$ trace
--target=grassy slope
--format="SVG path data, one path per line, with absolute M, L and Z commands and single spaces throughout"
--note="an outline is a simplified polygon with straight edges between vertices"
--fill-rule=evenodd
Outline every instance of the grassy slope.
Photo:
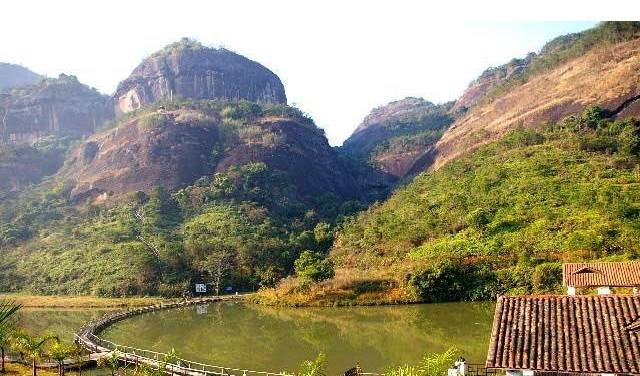
M 10 300 L 24 307 L 35 308 L 112 308 L 121 307 L 144 306 L 152 305 L 162 301 L 162 298 L 152 297 L 113 298 L 103 298 L 92 296 L 46 296 L 19 294 L 0 294 L 0 300 Z
M 558 265 L 551 262 L 611 258 L 628 259 L 637 257 L 640 250 L 640 165 L 637 156 L 623 153 L 615 125 L 608 124 L 602 130 L 582 129 L 578 131 L 557 129 L 541 131 L 516 130 L 500 141 L 487 145 L 470 155 L 449 164 L 436 172 L 422 174 L 383 203 L 372 207 L 343 225 L 330 255 L 339 268 L 336 278 L 316 285 L 305 285 L 295 281 L 284 283 L 277 289 L 262 292 L 262 301 L 292 304 L 308 304 L 400 302 L 409 300 L 485 299 L 499 293 L 526 293 L 558 288 Z M 635 129 L 637 142 L 638 124 L 630 126 Z
M 531 126 L 547 121 L 558 121 L 569 114 L 581 110 L 586 106 L 597 104 L 612 109 L 636 93 L 640 80 L 636 73 L 640 67 L 640 23 L 625 23 L 627 30 L 619 31 L 614 24 L 607 23 L 586 32 L 569 43 L 553 48 L 551 52 L 539 58 L 523 74 L 515 76 L 489 94 L 486 100 L 473 107 L 450 127 L 436 145 L 437 154 L 431 168 L 436 169 L 486 143 L 497 140 L 510 130 L 520 125 Z

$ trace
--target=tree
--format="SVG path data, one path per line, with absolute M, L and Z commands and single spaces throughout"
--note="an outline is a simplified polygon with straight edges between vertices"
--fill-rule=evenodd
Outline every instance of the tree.
M 153 190 L 148 201 L 144 207 L 144 214 L 142 228 L 144 234 L 155 235 L 159 233 L 166 233 L 178 225 L 182 220 L 182 216 L 180 208 L 178 204 L 169 192 L 163 186 L 156 186 Z
M 598 127 L 604 116 L 604 111 L 600 107 L 596 106 L 590 106 L 585 108 L 582 114 L 582 122 L 588 127 L 594 129 Z
M 559 263 L 544 263 L 536 266 L 533 273 L 532 283 L 535 293 L 546 293 L 559 291 L 562 285 L 562 265 Z
M 12 332 L 14 328 L 13 318 L 14 314 L 22 307 L 18 305 L 11 301 L 0 301 L 0 352 L 1 372 L 4 373 L 6 372 L 5 367 L 5 347 L 9 342 Z
M 216 292 L 216 295 L 219 295 L 222 282 L 228 271 L 231 269 L 233 257 L 232 253 L 226 250 L 219 251 L 215 251 L 207 255 L 197 263 L 199 271 L 209 274 L 212 283 Z
M 82 376 L 82 362 L 83 362 L 86 351 L 78 342 L 74 342 L 72 346 L 71 344 L 70 350 L 70 354 L 69 354 L 74 360 L 78 366 L 77 371 L 78 369 L 78 376 Z
M 48 353 L 51 358 L 55 360 L 58 364 L 59 376 L 64 376 L 65 372 L 64 365 L 64 360 L 72 354 L 73 350 L 71 346 L 60 341 L 56 341 L 50 348 Z
M 111 376 L 115 376 L 116 371 L 119 369 L 120 364 L 119 359 L 120 361 L 121 354 L 118 350 L 114 350 L 98 359 L 98 367 L 102 367 L 110 369 Z
M 37 376 L 37 370 L 36 363 L 42 356 L 44 352 L 44 347 L 48 342 L 53 341 L 59 342 L 59 339 L 53 335 L 46 335 L 40 338 L 31 335 L 25 332 L 17 332 L 12 336 L 13 347 L 24 356 L 31 360 L 32 366 L 33 376 Z
M 300 277 L 307 278 L 316 282 L 318 282 L 334 277 L 334 267 L 332 261 L 323 257 L 320 254 L 306 249 L 294 263 L 296 274 Z

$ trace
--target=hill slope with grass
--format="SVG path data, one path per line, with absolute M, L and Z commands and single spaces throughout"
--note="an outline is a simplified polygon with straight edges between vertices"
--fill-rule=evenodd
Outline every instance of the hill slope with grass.
M 335 265 L 336 277 L 315 284 L 301 278 L 285 280 L 277 289 L 262 291 L 261 301 L 294 304 L 319 304 L 490 299 L 498 294 L 558 291 L 561 277 L 560 262 L 601 259 L 635 259 L 640 255 L 640 123 L 634 120 L 606 121 L 600 108 L 591 107 L 580 116 L 572 116 L 556 124 L 543 126 L 538 130 L 519 128 L 434 172 L 424 173 L 383 202 L 346 221 L 340 229 L 329 257 Z
M 436 169 L 484 144 L 498 139 L 516 127 L 534 127 L 546 121 L 555 122 L 590 105 L 598 105 L 621 117 L 640 114 L 640 77 L 636 73 L 640 68 L 640 22 L 604 22 L 593 28 L 580 33 L 563 36 L 550 41 L 537 56 L 529 56 L 526 65 L 514 74 L 506 76 L 486 92 L 465 114 L 455 121 L 432 148 L 426 149 L 414 164 L 412 172 L 416 173 L 428 169 Z
M 342 151 L 396 178 L 403 178 L 412 167 L 416 157 L 424 150 L 436 143 L 449 125 L 455 120 L 449 113 L 452 103 L 440 104 L 436 105 L 421 98 L 405 98 L 374 109 L 363 121 L 343 144 Z
M 362 193 L 355 179 L 311 119 L 296 109 L 282 104 L 262 104 L 218 99 L 206 101 L 177 101 L 162 103 L 129 114 L 88 139 L 70 153 L 63 168 L 55 175 L 13 197 L 0 201 L 0 290 L 52 294 L 90 294 L 104 296 L 144 294 L 180 295 L 188 291 L 192 281 L 201 280 L 245 291 L 271 285 L 292 272 L 295 261 L 304 250 L 327 253 L 337 224 L 347 215 L 363 208 Z

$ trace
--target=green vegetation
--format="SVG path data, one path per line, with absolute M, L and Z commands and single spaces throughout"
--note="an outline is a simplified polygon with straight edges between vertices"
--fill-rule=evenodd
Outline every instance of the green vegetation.
M 640 37 L 640 22 L 607 21 L 601 23 L 597 26 L 579 33 L 570 34 L 558 37 L 545 44 L 538 55 L 531 54 L 525 59 L 527 64 L 525 68 L 517 71 L 489 92 L 486 96 L 491 100 L 497 98 L 514 87 L 524 84 L 532 77 L 540 73 L 551 69 L 574 58 L 581 56 L 592 49 L 600 45 L 618 43 L 634 39 Z M 525 61 L 517 59 L 500 67 L 490 68 L 481 75 L 497 74 L 502 77 L 506 77 L 506 70 L 516 65 L 522 65 Z
M 321 352 L 318 355 L 315 360 L 312 361 L 308 360 L 304 361 L 300 366 L 296 376 L 326 376 L 326 358 L 325 354 Z
M 207 48 L 200 42 L 194 39 L 186 37 L 182 37 L 179 41 L 169 44 L 159 51 L 155 52 L 150 56 L 155 57 L 165 55 L 169 55 L 184 51 L 188 49 L 193 50 L 199 50 Z
M 604 119 L 602 111 L 592 106 L 580 116 L 571 116 L 558 124 L 545 125 L 541 130 L 519 129 L 465 157 L 449 164 L 436 172 L 422 174 L 383 204 L 375 205 L 343 224 L 331 255 L 338 268 L 365 270 L 372 274 L 384 275 L 409 292 L 419 301 L 470 300 L 489 299 L 498 294 L 554 292 L 559 290 L 561 274 L 560 262 L 600 259 L 636 259 L 640 250 L 640 166 L 639 162 L 640 124 L 632 119 L 611 121 Z
M 332 261 L 327 259 L 322 255 L 318 253 L 307 250 L 305 250 L 294 263 L 296 275 L 303 278 L 307 278 L 312 281 L 319 282 L 331 278 L 335 275 Z
M 430 102 L 416 98 L 405 98 L 374 110 L 364 122 L 371 122 L 365 129 L 353 135 L 345 142 L 343 150 L 359 158 L 367 159 L 375 165 L 376 159 L 389 154 L 400 154 L 422 149 L 435 143 L 442 135 L 446 129 L 455 119 L 448 113 L 454 102 L 435 105 Z
M 451 347 L 441 354 L 429 354 L 424 356 L 419 365 L 415 366 L 409 365 L 404 365 L 390 369 L 385 372 L 385 375 L 392 376 L 439 376 L 446 375 L 448 369 L 453 363 L 458 351 L 455 347 Z
M 5 347 L 10 343 L 10 339 L 14 329 L 14 323 L 12 319 L 15 314 L 21 307 L 12 302 L 13 301 L 0 301 L 0 354 L 1 372 L 4 373 L 6 372 L 5 363 Z
M 48 334 L 41 337 L 37 337 L 23 331 L 18 331 L 12 334 L 12 348 L 16 350 L 23 357 L 31 361 L 33 376 L 37 376 L 37 367 L 36 362 L 42 358 L 46 350 L 46 346 L 51 342 L 58 341 L 57 337 Z
M 294 262 L 304 249 L 326 254 L 332 242 L 335 227 L 346 216 L 363 207 L 359 202 L 342 202 L 332 194 L 302 198 L 295 183 L 280 171 L 259 162 L 230 167 L 226 171 L 203 176 L 191 185 L 174 193 L 157 186 L 148 193 L 135 192 L 108 207 L 90 201 L 85 204 L 71 200 L 71 184 L 53 179 L 25 191 L 19 197 L 0 201 L 0 291 L 24 291 L 36 294 L 73 294 L 105 296 L 157 295 L 180 296 L 189 292 L 192 280 L 203 280 L 213 285 L 216 292 L 231 286 L 234 291 L 253 290 L 273 284 L 294 271 Z M 275 104 L 258 105 L 247 101 L 190 101 L 178 99 L 136 112 L 137 118 L 153 115 L 160 119 L 169 111 L 176 111 L 178 118 L 191 122 L 202 120 L 202 126 L 209 126 L 209 119 L 220 120 L 221 143 L 216 145 L 210 156 L 211 172 L 215 168 L 223 151 L 248 136 L 243 131 L 250 127 L 257 128 L 261 140 L 268 129 L 253 124 L 273 117 L 294 122 L 315 132 L 321 132 L 306 115 L 294 108 Z M 151 119 L 149 125 L 163 127 L 162 122 Z

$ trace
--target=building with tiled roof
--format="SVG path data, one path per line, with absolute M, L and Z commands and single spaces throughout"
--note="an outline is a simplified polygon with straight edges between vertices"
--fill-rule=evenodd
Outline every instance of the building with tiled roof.
M 567 263 L 563 264 L 563 284 L 567 287 L 568 295 L 575 295 L 577 288 L 597 288 L 600 294 L 606 294 L 610 293 L 612 287 L 628 287 L 636 289 L 640 286 L 640 262 L 593 262 L 591 263 Z
M 499 297 L 496 307 L 490 345 L 486 365 L 487 369 L 497 369 L 506 370 L 508 375 L 528 376 L 537 373 L 616 374 L 640 375 L 640 295 L 585 295 L 583 296 L 529 296 Z

